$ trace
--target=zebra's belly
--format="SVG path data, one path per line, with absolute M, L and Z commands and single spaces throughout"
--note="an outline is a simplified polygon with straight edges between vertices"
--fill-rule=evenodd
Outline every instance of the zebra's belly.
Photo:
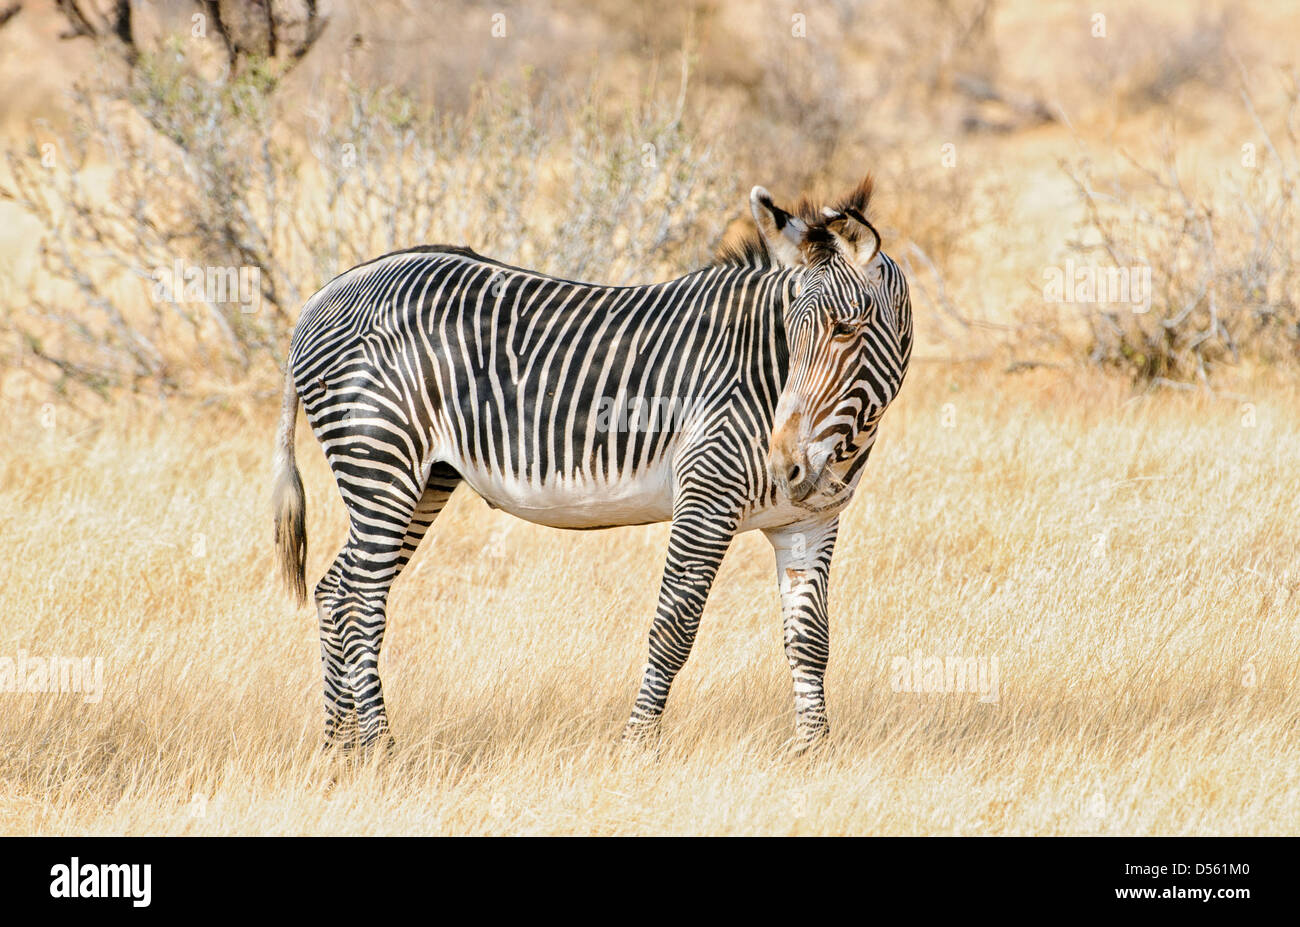
M 659 522 L 671 520 L 673 495 L 671 467 L 661 466 L 640 474 L 615 479 L 593 478 L 581 474 L 554 476 L 544 482 L 534 482 L 473 467 L 460 468 L 462 477 L 489 505 L 531 522 L 557 528 L 588 529 Z

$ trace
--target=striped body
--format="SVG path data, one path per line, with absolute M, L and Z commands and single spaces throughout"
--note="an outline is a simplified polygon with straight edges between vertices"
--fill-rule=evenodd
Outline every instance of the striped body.
M 295 331 L 290 362 L 310 419 L 332 460 L 364 465 L 379 460 L 416 475 L 406 488 L 414 494 L 434 461 L 448 462 L 487 503 L 535 523 L 564 528 L 593 528 L 667 521 L 672 516 L 673 462 L 683 450 L 723 429 L 749 454 L 751 527 L 765 527 L 798 518 L 803 509 L 777 506 L 764 461 L 776 400 L 785 376 L 786 354 L 780 302 L 790 271 L 741 267 L 710 268 L 669 283 L 634 287 L 607 287 L 578 284 L 497 264 L 462 249 L 429 249 L 388 255 L 338 277 L 308 302 Z M 391 431 L 387 454 L 375 449 L 373 432 L 358 440 L 353 427 Z M 404 367 L 401 378 L 376 379 L 372 368 L 386 363 Z M 401 415 L 389 418 L 380 411 L 396 406 Z M 351 443 L 334 447 L 332 433 Z

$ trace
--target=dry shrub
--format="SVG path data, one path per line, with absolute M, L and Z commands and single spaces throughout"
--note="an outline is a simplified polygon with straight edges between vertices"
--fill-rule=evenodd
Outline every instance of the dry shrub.
M 773 16 L 774 23 L 749 42 L 748 81 L 754 113 L 762 115 L 763 137 L 771 150 L 782 152 L 781 164 L 793 172 L 788 180 L 800 187 L 824 182 L 826 174 L 869 160 L 894 160 L 899 142 L 914 141 L 917 133 L 940 128 L 957 134 L 975 127 L 968 84 L 974 80 L 994 96 L 1000 95 L 998 61 L 990 27 L 996 5 L 994 0 L 842 0 L 809 11 L 804 24 Z M 734 52 L 728 56 L 729 79 L 745 82 L 745 70 Z M 887 28 L 863 28 L 866 23 L 888 24 Z
M 347 86 L 342 107 L 323 103 L 309 111 L 307 139 L 288 133 L 267 71 L 250 64 L 226 79 L 206 80 L 190 63 L 185 45 L 174 42 L 158 55 L 141 55 L 124 83 L 105 75 L 73 99 L 74 131 L 57 144 L 59 158 L 42 162 L 42 150 L 7 151 L 9 182 L 0 192 L 17 202 L 42 225 L 41 266 L 24 301 L 7 307 L 8 323 L 62 391 L 74 383 L 104 393 L 126 386 L 148 392 L 200 392 L 271 373 L 287 348 L 288 332 L 302 302 L 333 275 L 386 251 L 427 243 L 466 244 L 496 258 L 560 274 L 619 284 L 702 264 L 718 230 L 699 231 L 703 216 L 722 218 L 721 203 L 735 197 L 734 185 L 686 113 L 686 72 L 668 95 L 648 91 L 628 102 L 608 102 L 591 87 L 584 91 L 500 82 L 478 86 L 465 112 L 440 112 L 397 90 Z M 212 289 L 213 278 L 252 284 L 255 293 Z M 197 271 L 199 286 L 192 293 L 172 271 L 178 264 L 184 272 Z
M 1295 129 L 1300 107 L 1300 84 L 1294 71 L 1286 76 L 1280 133 L 1267 130 L 1248 91 L 1241 93 L 1262 141 L 1242 152 L 1242 167 L 1225 173 L 1226 181 L 1212 190 L 1201 190 L 1181 176 L 1172 145 L 1153 167 L 1132 162 L 1133 179 L 1114 176 L 1099 181 L 1089 159 L 1062 164 L 1077 188 L 1087 214 L 1081 236 L 1070 245 L 1075 253 L 1103 268 L 1150 268 L 1151 300 L 1148 310 L 1090 304 L 1084 310 L 1091 334 L 1087 357 L 1094 363 L 1123 371 L 1138 380 L 1209 383 L 1216 367 L 1246 359 L 1267 364 L 1295 364 L 1300 348 L 1300 311 L 1295 290 L 1300 269 L 1300 228 L 1296 216 L 1300 195 L 1300 140 Z
M 1194 17 L 1182 16 L 1170 19 L 1140 9 L 1123 16 L 1111 16 L 1106 23 L 1106 36 L 1101 40 L 1079 32 L 1079 65 L 1089 88 L 1107 88 L 1126 109 L 1133 111 L 1176 105 L 1179 92 L 1184 88 L 1215 91 L 1231 79 L 1232 65 L 1229 49 L 1236 43 L 1236 19 L 1231 10 L 1199 11 Z

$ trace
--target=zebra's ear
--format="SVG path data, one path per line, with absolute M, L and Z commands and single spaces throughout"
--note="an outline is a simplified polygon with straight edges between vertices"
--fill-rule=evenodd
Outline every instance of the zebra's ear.
M 768 191 L 760 186 L 755 186 L 750 193 L 751 208 L 761 237 L 769 252 L 778 263 L 785 266 L 793 266 L 803 263 L 801 248 L 805 240 L 808 227 L 802 220 L 775 205 Z
M 822 212 L 827 218 L 827 228 L 835 234 L 847 256 L 862 269 L 869 279 L 879 275 L 882 241 L 878 232 L 862 213 L 853 208 L 843 212 L 826 208 Z

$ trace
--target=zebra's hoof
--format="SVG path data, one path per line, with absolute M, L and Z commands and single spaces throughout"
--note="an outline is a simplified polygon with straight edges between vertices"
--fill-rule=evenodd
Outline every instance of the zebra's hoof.
M 801 736 L 789 743 L 787 750 L 788 756 L 793 759 L 810 759 L 824 755 L 827 751 L 829 744 L 829 732 L 826 728 L 810 736 Z
M 327 737 L 322 744 L 321 752 L 324 756 L 341 758 L 353 756 L 359 748 L 359 742 L 356 738 L 338 739 Z
M 629 722 L 625 727 L 619 742 L 620 753 L 626 758 L 635 759 L 657 758 L 658 754 L 660 735 L 658 724 L 652 723 L 641 723 Z
M 396 739 L 390 734 L 386 732 L 380 734 L 376 734 L 362 740 L 357 752 L 358 758 L 367 760 L 372 759 L 386 760 L 394 756 L 397 751 Z
M 326 740 L 322 748 L 322 754 L 349 762 L 363 763 L 373 758 L 388 759 L 396 754 L 397 746 L 395 739 L 388 733 L 367 738 L 351 738 L 344 740 Z

